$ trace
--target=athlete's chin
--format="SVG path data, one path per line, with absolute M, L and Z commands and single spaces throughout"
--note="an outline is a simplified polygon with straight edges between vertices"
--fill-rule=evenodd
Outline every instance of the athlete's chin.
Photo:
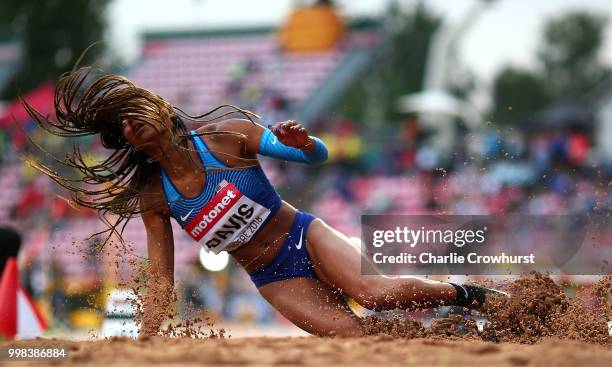
M 130 143 L 138 150 L 142 150 L 157 144 L 156 141 L 159 137 L 159 133 L 153 129 L 143 129 L 138 136 L 135 136 L 129 139 Z

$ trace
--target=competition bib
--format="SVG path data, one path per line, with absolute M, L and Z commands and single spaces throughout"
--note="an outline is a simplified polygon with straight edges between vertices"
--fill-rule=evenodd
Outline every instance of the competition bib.
M 218 253 L 223 250 L 230 251 L 235 249 L 248 242 L 262 225 L 264 221 L 270 214 L 270 210 L 264 207 L 242 194 L 233 184 L 223 181 L 219 190 L 197 215 L 185 225 L 184 229 L 194 240 L 198 242 L 208 251 Z

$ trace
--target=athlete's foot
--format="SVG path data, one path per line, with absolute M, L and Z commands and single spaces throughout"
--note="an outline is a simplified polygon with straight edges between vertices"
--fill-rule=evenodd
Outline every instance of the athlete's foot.
M 510 295 L 505 292 L 475 284 L 458 284 L 450 283 L 456 290 L 457 295 L 453 305 L 473 309 L 480 309 L 485 302 L 487 295 L 499 295 L 509 297 Z

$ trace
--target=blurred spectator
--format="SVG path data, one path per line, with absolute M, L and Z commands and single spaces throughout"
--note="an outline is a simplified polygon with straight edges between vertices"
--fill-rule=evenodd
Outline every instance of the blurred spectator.
M 41 187 L 37 182 L 33 181 L 28 184 L 24 189 L 20 198 L 16 204 L 14 210 L 16 218 L 22 219 L 34 214 L 39 213 L 45 202 L 45 195 Z

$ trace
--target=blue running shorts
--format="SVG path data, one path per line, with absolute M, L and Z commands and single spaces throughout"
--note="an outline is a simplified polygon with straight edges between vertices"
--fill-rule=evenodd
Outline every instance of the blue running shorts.
M 256 287 L 260 287 L 269 283 L 277 281 L 300 277 L 304 277 L 317 278 L 312 263 L 305 246 L 307 230 L 310 224 L 316 217 L 308 213 L 297 211 L 295 218 L 289 233 L 277 254 L 269 263 L 262 268 L 250 273 L 249 274 Z

